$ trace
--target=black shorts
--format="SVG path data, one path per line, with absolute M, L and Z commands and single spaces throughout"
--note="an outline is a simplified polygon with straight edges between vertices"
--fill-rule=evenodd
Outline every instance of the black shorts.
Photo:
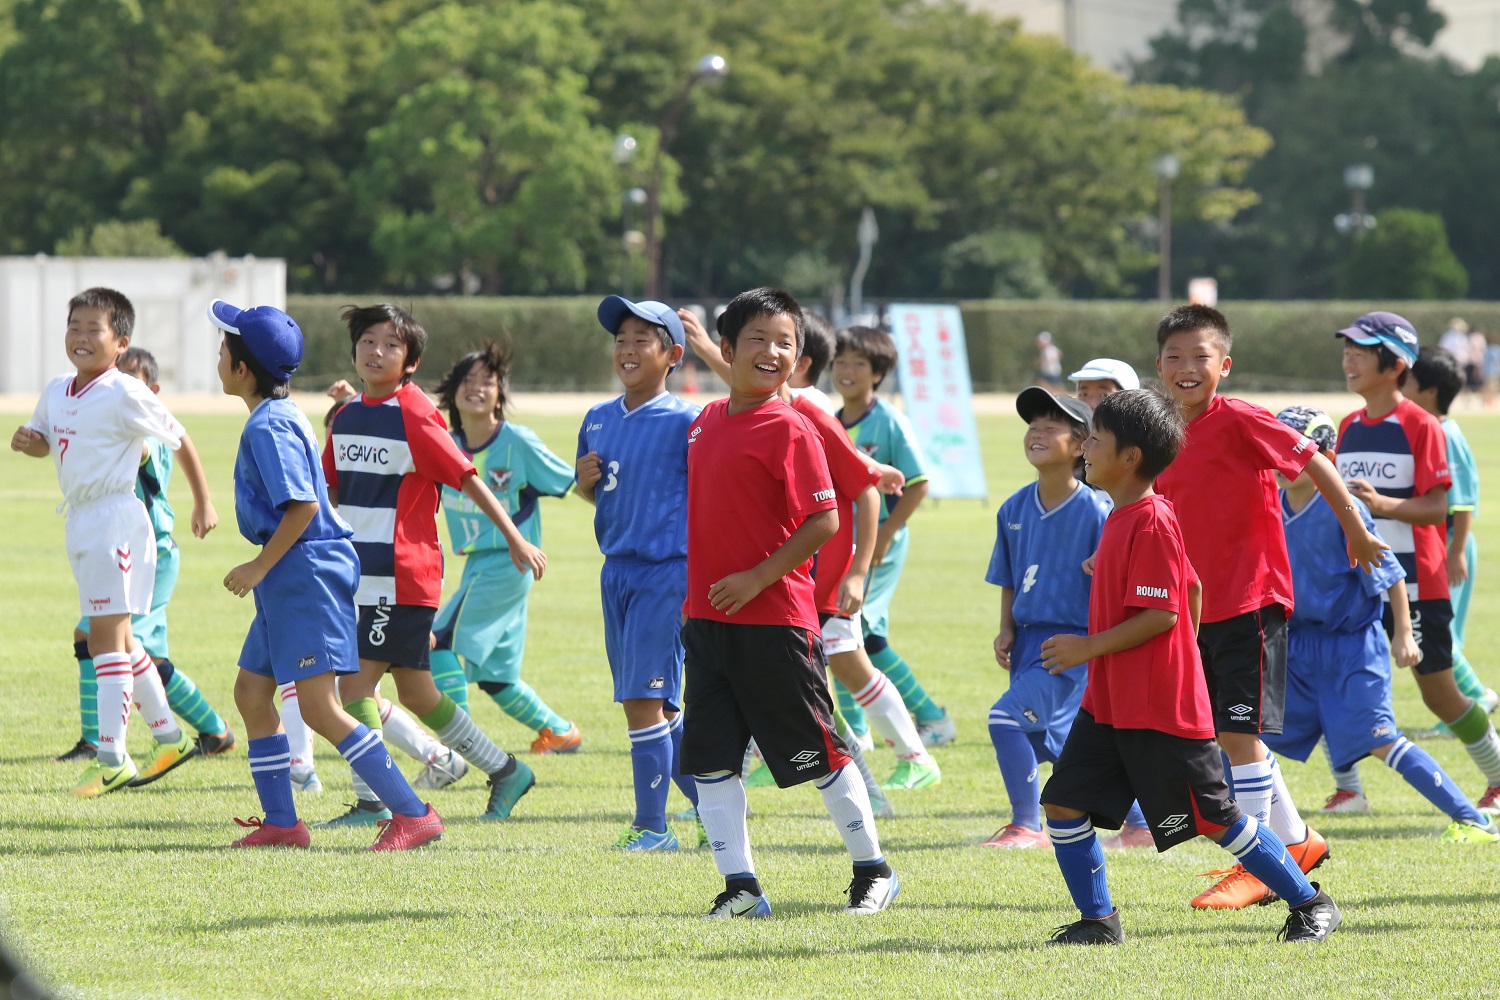
M 780 788 L 827 776 L 850 762 L 846 745 L 835 733 L 824 652 L 816 632 L 790 626 L 734 624 L 690 617 L 681 631 L 685 650 L 684 719 L 681 765 L 683 774 L 704 774 L 722 771 L 739 772 L 751 736 Z
M 358 609 L 358 645 L 360 659 L 387 663 L 394 667 L 429 670 L 432 628 L 437 608 L 408 605 L 390 605 L 383 602 L 375 606 L 361 605 Z
M 1090 713 L 1080 709 L 1041 796 L 1041 802 L 1087 812 L 1096 827 L 1119 830 L 1134 801 L 1139 801 L 1159 852 L 1203 834 L 1215 834 L 1234 824 L 1241 816 L 1226 782 L 1220 748 L 1215 741 L 1189 739 L 1154 730 L 1120 729 L 1098 723 Z
M 1268 606 L 1217 622 L 1201 624 L 1197 640 L 1204 667 L 1206 683 L 1213 707 L 1216 731 L 1220 733 L 1277 734 L 1282 733 L 1286 685 L 1287 639 L 1286 609 L 1279 605 Z
M 1454 664 L 1451 625 L 1454 615 L 1451 599 L 1418 600 L 1409 604 L 1413 634 L 1422 658 L 1413 669 L 1419 674 L 1430 675 L 1453 669 Z M 1393 637 L 1393 613 L 1388 600 L 1383 609 L 1382 622 L 1388 638 Z

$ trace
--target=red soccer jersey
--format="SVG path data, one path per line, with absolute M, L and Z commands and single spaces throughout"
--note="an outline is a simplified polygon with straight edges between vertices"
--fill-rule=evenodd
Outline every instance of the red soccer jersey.
M 465 478 L 476 471 L 472 462 L 455 443 L 436 407 L 415 384 L 409 383 L 378 401 L 357 396 L 337 412 L 325 445 L 322 462 L 329 488 L 338 490 L 338 514 L 350 525 L 362 569 L 355 604 L 368 607 L 380 603 L 437 607 L 441 599 L 443 560 L 436 522 L 441 484 L 460 489 Z
M 783 545 L 810 514 L 836 508 L 835 493 L 819 434 L 787 404 L 777 399 L 731 416 L 726 399 L 710 403 L 690 426 L 688 441 L 688 591 L 686 609 L 688 616 L 737 624 L 790 625 L 818 632 L 820 627 L 813 595 L 811 559 L 763 590 L 732 617 L 714 609 L 708 597 L 709 588 L 724 577 L 752 569 Z
M 1092 635 L 1113 628 L 1144 609 L 1159 608 L 1178 614 L 1174 627 L 1137 646 L 1091 660 L 1082 705 L 1098 722 L 1122 729 L 1151 729 L 1190 739 L 1212 739 L 1216 732 L 1189 607 L 1188 593 L 1197 576 L 1188 559 L 1172 504 L 1156 494 L 1111 512 L 1103 527 L 1090 594 L 1089 630 Z
M 855 546 L 853 502 L 867 487 L 879 481 L 879 473 L 867 464 L 838 420 L 806 396 L 796 395 L 791 402 L 792 407 L 812 424 L 821 440 L 835 489 L 839 524 L 837 533 L 819 549 L 814 558 L 814 600 L 819 614 L 839 614 L 837 592 L 853 561 Z
M 1274 472 L 1295 479 L 1318 451 L 1312 441 L 1279 422 L 1267 409 L 1238 399 L 1216 396 L 1205 411 L 1188 425 L 1186 439 L 1177 459 L 1155 480 L 1155 490 L 1172 502 L 1191 563 L 1203 577 L 1202 622 L 1218 622 L 1273 604 L 1293 610 L 1293 588 Z

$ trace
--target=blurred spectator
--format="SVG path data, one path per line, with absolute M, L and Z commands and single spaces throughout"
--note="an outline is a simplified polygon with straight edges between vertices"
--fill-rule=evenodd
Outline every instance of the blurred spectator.
M 1051 332 L 1043 331 L 1037 335 L 1036 342 L 1038 353 L 1036 382 L 1054 392 L 1062 389 L 1062 355 L 1059 348 L 1053 342 Z
M 1439 339 L 1438 347 L 1453 356 L 1463 371 L 1470 362 L 1469 325 L 1462 318 L 1452 318 L 1449 323 L 1448 328 Z
M 1482 362 L 1482 371 L 1483 383 L 1482 396 L 1485 407 L 1492 408 L 1496 405 L 1497 394 L 1500 394 L 1500 342 L 1493 340 L 1487 340 Z
M 1483 371 L 1484 360 L 1488 347 L 1486 335 L 1482 331 L 1474 330 L 1469 333 L 1468 341 L 1469 351 L 1468 364 L 1465 370 L 1466 380 L 1466 385 L 1471 392 L 1480 393 L 1486 380 Z

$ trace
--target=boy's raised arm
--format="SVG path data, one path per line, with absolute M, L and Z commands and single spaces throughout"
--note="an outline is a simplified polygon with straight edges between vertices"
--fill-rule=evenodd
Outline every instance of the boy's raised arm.
M 1384 552 L 1390 548 L 1375 534 L 1367 529 L 1354 506 L 1352 496 L 1333 464 L 1319 452 L 1313 456 L 1306 470 L 1338 519 L 1348 540 L 1348 551 L 1351 566 L 1357 565 L 1367 573 L 1372 573 L 1382 560 Z M 1376 505 L 1366 500 L 1367 505 L 1374 514 Z
M 464 477 L 461 487 L 462 492 L 494 523 L 508 543 L 511 560 L 520 572 L 531 571 L 536 579 L 540 581 L 548 561 L 543 551 L 526 540 L 498 500 L 475 473 Z

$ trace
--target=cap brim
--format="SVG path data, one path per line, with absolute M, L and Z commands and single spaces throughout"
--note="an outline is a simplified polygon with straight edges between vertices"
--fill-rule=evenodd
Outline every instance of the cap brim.
M 222 300 L 215 299 L 211 304 L 208 311 L 210 320 L 219 330 L 236 335 L 240 335 L 239 320 L 244 311 Z
M 1041 386 L 1031 386 L 1017 395 L 1016 406 L 1018 414 L 1027 424 L 1041 415 L 1061 411 L 1067 419 L 1081 424 L 1086 428 L 1091 427 L 1091 411 L 1087 404 L 1073 397 L 1056 395 Z
M 1085 368 L 1073 373 L 1067 377 L 1072 381 L 1095 379 L 1107 379 L 1117 381 L 1116 375 L 1114 373 L 1098 369 L 1085 367 Z
M 1375 346 L 1383 342 L 1378 336 L 1371 336 L 1356 327 L 1351 327 L 1340 330 L 1334 334 L 1334 338 L 1344 338 L 1361 346 Z

